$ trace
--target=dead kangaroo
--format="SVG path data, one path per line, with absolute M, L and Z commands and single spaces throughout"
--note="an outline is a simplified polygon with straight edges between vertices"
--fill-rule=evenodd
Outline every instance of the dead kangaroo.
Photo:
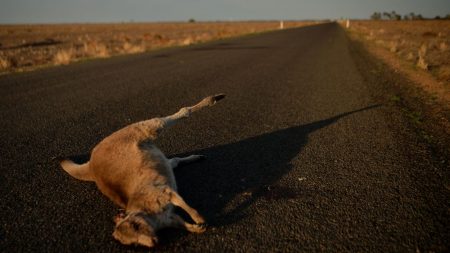
M 169 159 L 154 145 L 153 141 L 163 129 L 174 124 L 179 120 L 202 108 L 213 105 L 218 101 L 224 98 L 224 94 L 207 97 L 194 106 L 181 108 L 177 113 L 166 117 L 150 119 L 132 124 L 121 129 L 102 140 L 92 151 L 90 161 L 84 164 L 77 164 L 68 159 L 62 160 L 61 165 L 64 170 L 72 176 L 80 180 L 93 181 L 97 184 L 99 190 L 116 204 L 126 210 L 124 215 L 116 217 L 113 237 L 125 245 L 135 244 L 152 247 L 158 242 L 156 231 L 165 227 L 174 227 L 183 228 L 191 232 L 200 233 L 205 231 L 204 218 L 194 209 L 189 206 L 178 194 L 173 169 L 180 163 L 188 163 L 196 161 L 204 157 L 199 155 L 193 155 L 182 158 L 177 157 Z M 189 224 L 172 211 L 175 205 L 187 212 L 196 224 Z

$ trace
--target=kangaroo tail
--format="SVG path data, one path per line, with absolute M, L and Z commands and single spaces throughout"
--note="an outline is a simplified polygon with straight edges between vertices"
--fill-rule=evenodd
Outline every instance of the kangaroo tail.
M 60 162 L 61 167 L 69 174 L 73 177 L 80 180 L 87 181 L 94 181 L 95 179 L 93 174 L 89 167 L 89 161 L 83 164 L 77 164 L 71 160 L 67 159 L 65 159 Z

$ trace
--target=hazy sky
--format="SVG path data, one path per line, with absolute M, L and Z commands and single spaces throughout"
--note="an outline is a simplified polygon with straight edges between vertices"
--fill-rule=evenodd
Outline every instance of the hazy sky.
M 334 19 L 342 17 L 355 18 L 367 18 L 375 11 L 396 11 L 402 15 L 411 12 L 419 13 L 426 17 L 444 16 L 450 13 L 450 0 L 0 0 L 0 23 L 49 23 L 72 22 L 111 22 L 134 21 L 183 21 L 193 18 L 197 20 L 240 20 L 307 19 L 323 19 L 327 18 Z

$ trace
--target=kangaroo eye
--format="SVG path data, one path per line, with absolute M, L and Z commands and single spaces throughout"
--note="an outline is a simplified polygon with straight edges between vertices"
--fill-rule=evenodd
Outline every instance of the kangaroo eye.
M 131 223 L 133 229 L 135 230 L 139 230 L 140 228 L 140 224 L 138 223 L 132 222 L 134 223 Z

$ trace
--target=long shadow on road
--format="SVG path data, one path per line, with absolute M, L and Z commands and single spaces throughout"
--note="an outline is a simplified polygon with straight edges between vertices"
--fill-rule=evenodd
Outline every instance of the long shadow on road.
M 206 155 L 208 159 L 203 162 L 176 168 L 175 173 L 180 194 L 188 203 L 204 215 L 209 225 L 219 227 L 238 222 L 246 217 L 246 210 L 257 200 L 261 198 L 274 199 L 284 199 L 294 198 L 299 194 L 297 190 L 278 185 L 277 182 L 292 169 L 291 161 L 299 154 L 307 143 L 309 134 L 335 123 L 340 119 L 353 114 L 378 107 L 381 105 L 375 105 L 340 114 L 330 118 L 299 126 L 295 126 L 228 144 L 176 155 L 182 157 L 193 153 Z M 179 239 L 184 232 L 170 229 L 161 231 L 161 244 L 166 245 Z M 89 154 L 70 157 L 76 162 L 83 163 L 89 159 Z
M 258 198 L 293 198 L 297 195 L 296 191 L 275 184 L 292 169 L 291 161 L 299 154 L 308 141 L 308 135 L 320 129 L 335 123 L 340 119 L 349 115 L 374 108 L 380 105 L 374 105 L 308 124 L 284 129 L 228 144 L 191 152 L 192 153 L 206 155 L 208 159 L 204 162 L 180 168 L 175 171 L 180 193 L 188 203 L 199 210 L 203 214 L 210 225 L 217 226 L 222 226 L 236 222 L 245 217 L 246 209 L 254 203 Z M 188 154 L 179 154 L 183 156 Z

